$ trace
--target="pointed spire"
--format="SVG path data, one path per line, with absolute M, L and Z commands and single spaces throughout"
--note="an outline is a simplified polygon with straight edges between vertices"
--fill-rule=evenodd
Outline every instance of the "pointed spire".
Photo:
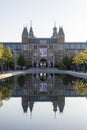
M 24 27 L 22 34 L 22 43 L 28 43 L 28 32 L 27 27 Z
M 32 27 L 32 20 L 30 20 L 30 27 Z
M 30 111 L 30 119 L 32 119 L 32 111 Z
M 23 112 L 26 113 L 27 113 L 28 107 L 28 100 L 27 96 L 23 96 L 22 99 L 22 104 Z
M 28 104 L 30 109 L 30 119 L 32 119 L 32 114 L 34 102 L 32 101 L 31 100 Z
M 32 19 L 30 22 L 30 27 L 29 34 L 29 38 L 33 38 L 31 39 L 35 38 L 34 35 L 32 25 Z
M 28 37 L 28 34 L 27 27 L 24 27 L 22 34 L 22 37 Z
M 60 43 L 64 43 L 65 41 L 65 35 L 63 29 L 63 27 L 59 27 L 58 38 L 58 42 Z
M 62 27 L 59 27 L 59 33 L 57 34 L 61 35 L 64 35 L 64 32 Z
M 54 27 L 56 27 L 56 21 L 54 19 Z
M 54 113 L 54 117 L 56 120 L 56 110 Z
M 57 102 L 55 101 L 53 101 L 53 110 L 56 114 L 57 110 Z
M 65 99 L 62 95 L 62 97 L 59 97 L 58 108 L 59 106 L 59 112 L 62 113 L 63 113 L 64 108 L 65 104 Z
M 58 38 L 57 30 L 56 23 L 54 20 L 54 25 L 52 38 Z

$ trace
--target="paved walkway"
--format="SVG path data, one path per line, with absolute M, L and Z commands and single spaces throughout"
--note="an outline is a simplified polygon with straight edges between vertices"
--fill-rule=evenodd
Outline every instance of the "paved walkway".
M 79 72 L 71 71 L 63 70 L 59 70 L 55 68 L 44 68 L 46 69 L 42 68 L 43 69 L 37 68 L 31 68 L 28 70 L 24 70 L 14 71 L 10 71 L 6 73 L 0 74 L 0 79 L 2 79 L 13 76 L 22 74 L 26 74 L 30 73 L 28 74 L 35 73 L 48 73 L 61 74 L 65 74 L 73 76 L 87 79 L 87 73 Z

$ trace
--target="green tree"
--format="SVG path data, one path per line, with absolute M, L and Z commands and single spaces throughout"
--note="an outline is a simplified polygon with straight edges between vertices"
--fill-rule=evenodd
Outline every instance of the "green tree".
M 3 47 L 3 46 L 0 42 L 0 60 L 1 62 L 3 55 L 3 50 L 4 52 Z
M 57 61 L 55 65 L 55 67 L 59 68 L 60 69 L 66 69 L 66 67 L 63 63 L 62 61 Z
M 8 100 L 12 95 L 14 87 L 14 80 L 12 80 L 13 78 L 8 79 L 10 80 L 6 79 L 5 82 L 1 82 L 0 85 L 0 108 L 3 104 L 3 100 Z
M 66 54 L 63 59 L 63 64 L 64 64 L 66 69 L 71 69 L 72 59 L 73 58 L 69 58 Z
M 23 55 L 21 53 L 18 58 L 17 63 L 18 65 L 23 67 L 24 65 L 25 67 L 25 59 Z
M 28 68 L 32 66 L 32 63 L 30 62 L 31 61 L 25 60 L 25 66 Z
M 8 61 L 8 62 L 12 61 L 14 57 L 12 52 L 11 48 L 8 48 L 4 47 L 3 59 L 5 63 L 6 62 Z
M 22 75 L 17 77 L 17 81 L 20 87 L 23 87 L 25 83 L 25 77 L 26 76 Z
M 6 71 L 9 67 L 9 63 L 14 60 L 14 56 L 12 52 L 11 48 L 8 48 L 4 47 L 3 57 L 3 61 L 5 64 Z

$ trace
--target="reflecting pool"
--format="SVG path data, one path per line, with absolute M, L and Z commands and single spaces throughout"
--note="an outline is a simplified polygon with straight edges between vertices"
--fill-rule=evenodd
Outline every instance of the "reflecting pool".
M 0 81 L 0 130 L 50 130 L 79 130 L 87 130 L 87 84 L 86 80 L 64 75 L 57 75 L 42 73 L 39 74 L 23 75 L 22 75 L 15 77 L 13 77 L 3 80 Z

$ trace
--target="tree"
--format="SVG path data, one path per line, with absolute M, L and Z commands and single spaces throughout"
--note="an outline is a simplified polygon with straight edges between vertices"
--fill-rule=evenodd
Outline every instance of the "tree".
M 26 60 L 25 62 L 25 66 L 28 68 L 32 66 L 32 65 L 31 61 Z
M 11 48 L 8 48 L 4 47 L 3 50 L 4 48 L 3 57 L 3 61 L 5 64 L 6 71 L 9 67 L 9 63 L 14 60 L 14 58 Z
M 57 61 L 55 65 L 55 67 L 56 67 L 60 69 L 66 69 L 66 68 L 62 61 Z
M 65 55 L 62 60 L 56 62 L 55 67 L 56 67 L 60 69 L 71 69 L 72 61 L 72 57 L 70 58 L 66 55 Z
M 83 64 L 87 62 L 87 49 L 85 50 L 80 52 L 74 57 L 73 58 L 73 63 L 78 64 Z
M 69 58 L 66 54 L 63 59 L 63 64 L 64 64 L 66 69 L 71 69 L 71 67 L 72 61 L 71 63 L 72 59 L 73 58 Z
M 72 82 L 72 87 L 81 95 L 87 95 L 87 82 L 86 82 L 83 80 L 77 80 Z
M 20 56 L 18 58 L 17 63 L 18 65 L 23 67 L 24 65 L 25 67 L 25 59 L 23 55 L 21 53 Z
M 3 51 L 3 46 L 0 42 L 0 61 L 2 61 L 3 53 L 4 49 Z
M 17 77 L 17 81 L 20 87 L 23 87 L 25 83 L 25 77 L 26 76 L 22 75 Z
M 84 68 L 86 67 L 87 63 L 87 49 L 85 50 L 80 52 L 76 55 L 74 56 L 76 57 L 73 57 L 72 63 L 76 64 L 76 67 L 77 65 L 80 70 L 80 67 L 84 65 Z M 84 70 L 85 70 L 86 69 L 84 69 Z

